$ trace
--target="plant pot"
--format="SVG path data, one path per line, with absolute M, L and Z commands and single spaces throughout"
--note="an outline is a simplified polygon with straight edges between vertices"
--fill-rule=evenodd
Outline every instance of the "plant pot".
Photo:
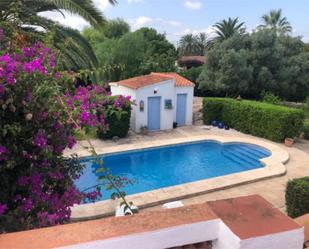
M 287 147 L 292 147 L 292 146 L 294 143 L 294 139 L 290 138 L 285 138 L 285 141 L 284 142 Z

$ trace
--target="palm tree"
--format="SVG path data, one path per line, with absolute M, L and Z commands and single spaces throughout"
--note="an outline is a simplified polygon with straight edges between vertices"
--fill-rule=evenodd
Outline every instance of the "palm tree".
M 198 49 L 197 43 L 195 37 L 194 38 L 193 34 L 187 34 L 183 36 L 182 36 L 179 42 L 179 52 L 180 54 L 185 56 L 188 55 L 195 55 Z
M 208 38 L 206 34 L 207 33 L 202 32 L 200 33 L 195 36 L 197 43 L 197 45 L 199 49 L 198 55 L 199 55 L 203 56 L 205 53 L 206 49 L 207 49 L 209 44 L 208 42 Z
M 259 24 L 259 28 L 268 28 L 273 30 L 277 32 L 278 33 L 284 34 L 289 33 L 292 31 L 292 28 L 286 17 L 283 17 L 282 14 L 282 10 L 280 9 L 278 10 L 271 10 L 269 13 L 262 16 L 262 20 L 264 23 L 260 25 Z
M 105 23 L 106 21 L 103 15 L 95 6 L 92 0 L 0 0 L 0 22 L 10 23 L 13 28 L 17 27 L 23 31 L 31 37 L 43 40 L 48 37 L 51 45 L 58 49 L 60 53 L 63 69 L 80 68 L 87 68 L 89 69 L 97 66 L 97 59 L 91 47 L 86 39 L 77 31 L 59 24 L 39 15 L 39 13 L 47 11 L 55 11 L 59 12 L 64 16 L 63 10 L 78 15 L 88 21 L 92 26 L 99 27 Z M 118 0 L 108 0 L 112 4 L 116 4 Z M 48 35 L 53 34 L 51 38 Z
M 216 36 L 213 41 L 214 42 L 220 41 L 218 42 L 220 42 L 229 38 L 235 34 L 243 34 L 245 33 L 245 29 L 244 22 L 239 23 L 239 22 L 238 18 L 233 19 L 231 18 L 226 19 L 228 20 L 223 20 L 220 22 L 218 22 L 214 25 L 213 26 Z

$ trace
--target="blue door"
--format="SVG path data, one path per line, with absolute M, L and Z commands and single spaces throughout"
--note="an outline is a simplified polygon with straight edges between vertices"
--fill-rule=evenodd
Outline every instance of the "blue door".
M 177 99 L 176 116 L 176 121 L 178 126 L 182 126 L 185 125 L 186 111 L 187 94 L 177 94 Z
M 153 131 L 156 130 L 160 130 L 160 117 L 161 101 L 161 97 L 148 97 L 148 129 Z

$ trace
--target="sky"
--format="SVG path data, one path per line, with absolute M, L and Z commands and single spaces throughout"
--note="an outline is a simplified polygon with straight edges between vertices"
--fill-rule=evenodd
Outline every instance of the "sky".
M 282 9 L 283 13 L 291 24 L 293 28 L 293 35 L 297 36 L 301 36 L 304 41 L 309 42 L 309 0 L 118 0 L 118 4 L 114 6 L 110 5 L 107 0 L 93 0 L 96 5 L 107 19 L 121 18 L 129 23 L 133 31 L 142 27 L 152 27 L 156 29 L 161 33 L 165 33 L 168 40 L 176 45 L 182 35 L 192 33 L 205 32 L 211 34 L 211 26 L 221 20 L 230 17 L 234 18 L 238 17 L 240 21 L 244 22 L 248 31 L 251 31 L 261 23 L 261 16 L 273 9 Z M 81 30 L 90 25 L 81 18 L 67 13 L 65 19 L 58 13 L 47 12 L 42 14 L 65 25 Z

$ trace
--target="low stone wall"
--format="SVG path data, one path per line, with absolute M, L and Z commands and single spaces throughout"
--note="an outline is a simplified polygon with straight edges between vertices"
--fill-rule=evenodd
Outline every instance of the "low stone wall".
M 257 195 L 216 201 L 173 209 L 165 209 L 155 212 L 145 212 L 133 216 L 113 217 L 97 220 L 76 223 L 28 231 L 0 235 L 0 248 L 11 249 L 23 249 L 27 248 L 36 249 L 52 248 L 81 249 L 101 248 L 112 249 L 160 249 L 187 246 L 182 248 L 197 248 L 193 245 L 210 245 L 205 241 L 212 241 L 213 249 L 227 249 L 278 248 L 301 249 L 303 244 L 304 236 L 303 228 L 278 210 L 273 207 L 264 199 Z

